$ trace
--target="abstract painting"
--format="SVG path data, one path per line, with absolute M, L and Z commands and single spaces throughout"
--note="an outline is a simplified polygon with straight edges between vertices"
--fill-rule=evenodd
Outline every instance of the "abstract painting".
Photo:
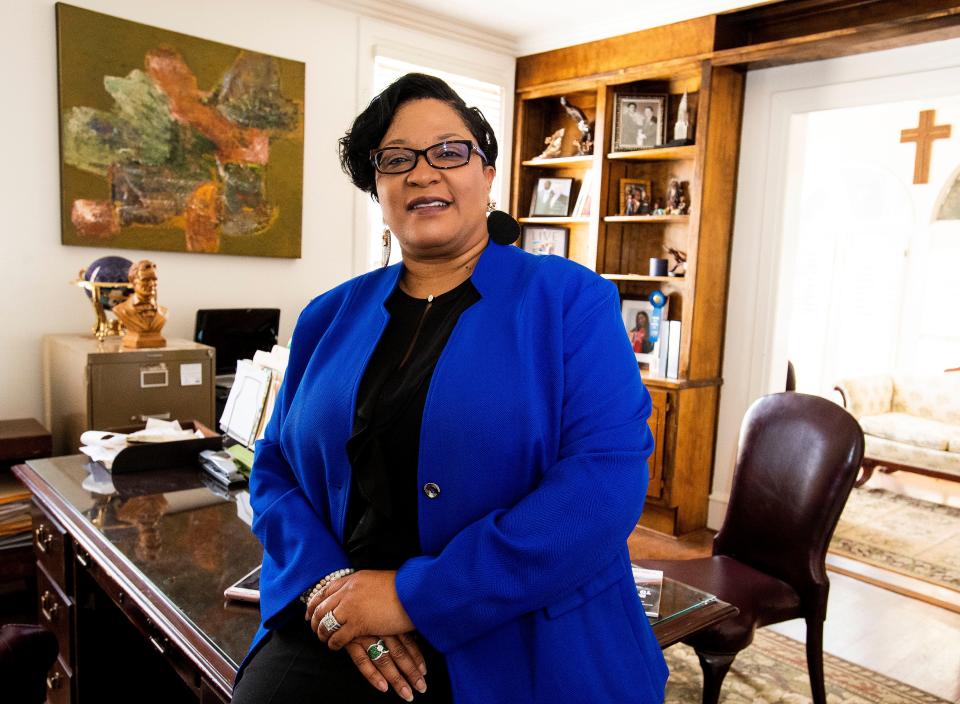
M 69 245 L 281 257 L 300 257 L 302 197 L 304 64 L 169 31 L 58 3 L 57 10 L 61 146 L 61 197 L 62 243 Z

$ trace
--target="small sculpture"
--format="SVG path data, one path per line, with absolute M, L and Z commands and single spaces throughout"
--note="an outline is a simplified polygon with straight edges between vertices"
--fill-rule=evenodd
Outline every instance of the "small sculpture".
M 565 128 L 560 128 L 549 137 L 543 141 L 547 146 L 543 152 L 535 158 L 541 159 L 555 158 L 561 156 L 561 143 L 565 132 Z
M 651 210 L 650 215 L 664 215 L 665 213 L 664 209 L 661 205 L 660 200 L 654 200 Z
M 589 123 L 583 111 L 568 102 L 565 96 L 561 96 L 560 101 L 569 116 L 577 122 L 577 127 L 580 132 L 580 136 L 579 140 L 574 140 L 573 144 L 578 150 L 578 155 L 590 155 L 593 151 L 593 140 Z
M 688 123 L 688 96 L 686 92 L 683 95 L 679 105 L 677 121 L 674 130 L 674 140 L 678 142 L 684 141 L 688 139 L 689 124 Z
M 689 206 L 684 195 L 681 195 L 679 205 L 678 214 L 683 215 L 687 215 L 689 212 Z
M 685 252 L 665 245 L 664 248 L 671 256 L 674 260 L 674 264 L 669 271 L 669 276 L 680 277 L 685 277 L 687 256 Z
M 130 349 L 163 347 L 167 343 L 160 333 L 167 320 L 167 308 L 157 305 L 157 281 L 156 264 L 148 260 L 141 260 L 130 267 L 128 278 L 134 290 L 128 298 L 113 308 L 113 312 L 127 331 L 122 340 L 122 346 Z

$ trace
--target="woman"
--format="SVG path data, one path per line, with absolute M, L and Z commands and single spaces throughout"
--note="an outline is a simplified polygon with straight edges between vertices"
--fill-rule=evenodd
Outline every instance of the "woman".
M 380 201 L 384 221 L 400 243 L 404 262 L 351 280 L 313 300 L 303 311 L 294 333 L 288 371 L 264 440 L 258 443 L 251 481 L 254 530 L 264 546 L 261 592 L 262 625 L 239 676 L 234 702 L 381 702 L 388 685 L 403 697 L 429 702 L 661 702 L 667 671 L 634 587 L 625 540 L 639 517 L 647 485 L 646 461 L 653 443 L 645 422 L 651 406 L 623 331 L 616 288 L 587 270 L 560 257 L 539 257 L 491 241 L 486 215 L 498 146 L 487 121 L 437 78 L 411 73 L 387 88 L 357 119 L 341 143 L 341 161 L 354 183 Z

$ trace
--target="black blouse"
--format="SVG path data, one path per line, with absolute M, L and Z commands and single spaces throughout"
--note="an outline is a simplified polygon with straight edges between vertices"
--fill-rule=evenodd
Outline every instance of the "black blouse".
M 397 569 L 408 559 L 421 553 L 418 531 L 418 473 L 419 443 L 423 411 L 432 374 L 441 353 L 461 314 L 481 297 L 469 279 L 456 288 L 430 300 L 413 298 L 397 288 L 385 304 L 391 317 L 365 371 L 358 393 L 353 433 L 347 444 L 347 452 L 352 468 L 352 479 L 345 532 L 347 553 L 354 569 Z

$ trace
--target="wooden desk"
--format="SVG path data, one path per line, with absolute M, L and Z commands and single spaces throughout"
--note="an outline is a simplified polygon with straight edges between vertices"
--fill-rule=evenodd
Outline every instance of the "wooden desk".
M 262 549 L 240 516 L 246 492 L 226 492 L 207 487 L 200 469 L 187 468 L 112 477 L 114 493 L 101 483 L 111 477 L 101 470 L 90 475 L 83 455 L 32 461 L 13 470 L 33 494 L 36 507 L 34 522 L 41 611 L 47 623 L 58 633 L 62 657 L 51 681 L 50 702 L 105 701 L 116 691 L 136 692 L 137 702 L 228 702 L 234 677 L 259 622 L 257 607 L 225 603 L 221 592 L 260 562 Z M 661 598 L 662 617 L 653 621 L 653 630 L 663 648 L 737 610 L 707 594 L 668 580 Z

